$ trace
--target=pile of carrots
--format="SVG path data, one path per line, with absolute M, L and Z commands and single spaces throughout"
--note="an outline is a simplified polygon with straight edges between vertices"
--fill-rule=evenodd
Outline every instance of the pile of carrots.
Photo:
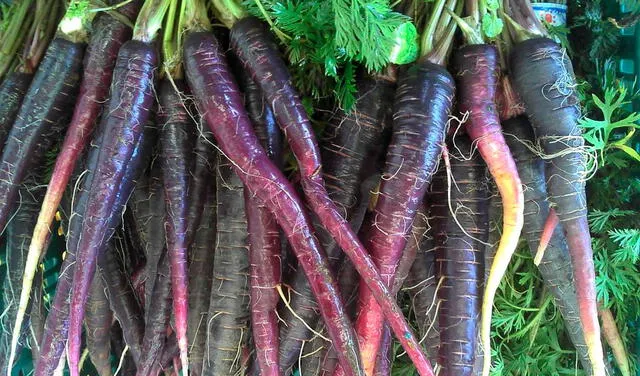
M 548 36 L 526 0 L 508 0 L 501 11 L 508 20 L 500 47 L 479 28 L 488 10 L 472 1 L 441 0 L 415 20 L 427 20 L 418 60 L 404 65 L 390 64 L 380 72 L 360 71 L 357 80 L 357 102 L 352 110 L 333 110 L 320 134 L 313 127 L 268 24 L 248 14 L 240 0 L 132 0 L 111 2 L 22 0 L 13 2 L 20 37 L 7 44 L 17 57 L 0 74 L 0 222 L 10 271 L 5 279 L 1 372 L 9 376 L 22 347 L 31 348 L 36 375 L 80 375 L 86 355 L 101 376 L 118 374 L 265 375 L 390 375 L 392 338 L 400 343 L 421 375 L 488 375 L 491 369 L 490 328 L 494 296 L 521 237 L 541 260 L 539 268 L 563 315 L 584 369 L 591 375 L 604 376 L 606 369 L 600 337 L 591 244 L 586 215 L 586 157 L 578 123 L 580 112 L 572 66 L 563 49 Z M 56 231 L 67 240 L 54 299 L 44 307 L 40 264 Z M 409 291 L 417 320 L 416 333 L 396 301 L 402 286 Z M 501 218 L 498 243 L 489 243 L 489 217 Z M 296 158 L 294 173 L 285 172 L 287 154 Z

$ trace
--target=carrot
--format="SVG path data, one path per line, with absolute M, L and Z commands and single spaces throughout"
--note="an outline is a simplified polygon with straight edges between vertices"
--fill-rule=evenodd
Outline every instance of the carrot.
M 182 362 L 185 369 L 188 349 L 187 332 L 188 313 L 187 270 L 187 251 L 192 239 L 187 237 L 187 231 L 193 224 L 189 223 L 188 213 L 189 209 L 189 191 L 192 184 L 190 174 L 194 166 L 194 155 L 193 150 L 196 138 L 196 126 L 191 119 L 186 107 L 182 102 L 181 95 L 188 93 L 186 83 L 179 78 L 175 78 L 172 82 L 165 80 L 160 84 L 158 120 L 160 124 L 161 134 L 161 151 L 160 156 L 163 172 L 163 182 L 165 198 L 165 230 L 167 242 L 167 250 L 171 266 L 171 284 L 173 311 L 175 319 L 175 329 L 181 351 Z M 196 232 L 189 231 L 190 238 Z
M 206 130 L 203 135 L 199 135 L 196 147 L 196 165 L 193 180 L 193 191 L 195 196 L 199 186 L 204 186 L 206 197 L 201 202 L 204 207 L 201 216 L 200 224 L 197 229 L 193 243 L 189 250 L 189 321 L 188 326 L 190 373 L 194 375 L 200 375 L 202 371 L 206 340 L 207 317 L 211 292 L 214 258 L 214 253 L 216 241 L 216 210 L 217 204 L 214 171 L 214 167 L 216 163 L 216 153 L 211 144 L 212 135 Z M 194 218 L 191 214 L 188 218 Z
M 604 308 L 599 310 L 599 314 L 602 321 L 602 329 L 603 335 L 610 347 L 622 376 L 631 376 L 631 371 L 626 349 L 623 341 L 616 324 L 615 319 L 610 309 Z
M 213 268 L 213 285 L 211 292 L 209 311 L 206 325 L 207 331 L 207 350 L 203 364 L 203 375 L 235 374 L 240 371 L 239 348 L 248 340 L 249 320 L 249 277 L 250 257 L 248 244 L 247 223 L 244 190 L 242 183 L 229 161 L 220 155 L 216 171 L 217 225 L 216 244 Z
M 415 261 L 419 250 L 424 240 L 429 225 L 427 222 L 427 207 L 423 204 L 420 208 L 413 223 L 410 237 L 404 249 L 396 271 L 392 291 L 397 295 L 404 283 L 407 279 Z M 377 359 L 374 374 L 382 376 L 391 374 L 392 364 L 393 360 L 392 353 L 392 337 L 388 326 L 385 324 L 380 349 Z
M 278 317 L 276 312 L 279 296 L 276 288 L 280 286 L 281 280 L 281 242 L 279 228 L 274 217 L 266 207 L 264 203 L 253 199 L 248 190 L 244 190 L 244 196 L 249 248 L 250 307 L 252 338 L 255 349 L 258 366 L 262 375 L 279 375 L 278 358 L 279 345 L 278 340 Z M 254 130 L 267 154 L 276 165 L 282 166 L 282 143 L 280 131 L 276 123 L 272 110 L 264 99 L 260 90 L 250 77 L 245 74 L 240 74 L 240 81 L 245 97 L 245 104 L 249 116 L 254 126 Z
M 33 74 L 16 72 L 7 75 L 9 76 L 4 80 L 0 86 L 0 111 L 0 153 L 3 149 L 6 141 L 26 93 L 33 78 Z
M 301 182 L 307 201 L 315 215 L 352 261 L 375 298 L 381 305 L 382 310 L 401 343 L 422 374 L 428 374 L 432 372 L 412 332 L 397 305 L 393 300 L 384 282 L 380 279 L 374 264 L 356 235 L 329 196 L 325 188 L 317 143 L 310 123 L 303 106 L 295 90 L 292 86 L 290 77 L 285 65 L 278 53 L 276 46 L 265 27 L 256 17 L 245 17 L 234 23 L 231 29 L 231 47 L 236 53 L 243 64 L 262 89 L 266 98 L 272 105 L 278 123 L 285 133 L 289 145 L 299 164 L 301 176 Z
M 395 87 L 395 72 L 390 68 L 386 74 L 371 75 L 364 73 L 360 74 L 357 81 L 358 89 L 356 107 L 349 113 L 337 109 L 326 126 L 320 144 L 323 177 L 327 183 L 327 192 L 356 232 L 360 228 L 365 211 L 370 189 L 361 190 L 361 184 L 370 172 L 365 170 L 378 167 L 378 163 L 372 163 L 376 154 L 384 152 L 383 141 L 383 131 L 390 123 L 389 109 Z M 314 325 L 319 316 L 318 308 L 303 270 L 297 269 L 290 283 L 292 291 L 290 305 L 299 318 L 295 317 L 288 308 L 279 314 L 287 325 L 281 325 L 280 332 L 281 349 L 279 363 L 281 370 L 286 374 L 297 363 L 301 346 L 314 335 L 305 324 Z M 315 228 L 320 242 L 325 250 L 334 270 L 345 257 L 333 238 L 320 224 L 316 223 Z
M 18 190 L 28 171 L 41 164 L 45 155 L 57 142 L 68 122 L 70 109 L 74 104 L 81 76 L 82 62 L 85 46 L 84 42 L 76 43 L 58 36 L 51 43 L 29 87 L 3 149 L 0 172 L 0 231 L 4 229 L 15 206 Z
M 171 289 L 170 266 L 168 251 L 164 248 L 157 265 L 157 272 L 149 305 L 149 312 L 147 312 L 144 331 L 144 339 L 142 345 L 142 352 L 139 364 L 137 370 L 137 375 L 147 375 L 152 374 L 151 370 L 155 367 L 159 367 L 160 358 L 165 348 L 166 328 L 169 323 L 171 306 Z
M 95 276 L 92 282 L 91 288 L 87 303 L 85 320 L 87 348 L 89 352 L 89 356 L 100 376 L 108 376 L 112 375 L 112 371 L 110 361 L 110 332 L 113 318 L 113 314 L 110 308 L 107 293 L 103 282 L 100 276 Z
M 477 147 L 486 163 L 500 193 L 503 209 L 503 231 L 494 260 L 491 266 L 482 301 L 481 342 L 485 352 L 483 370 L 483 375 L 488 375 L 491 363 L 490 353 L 486 350 L 490 348 L 490 331 L 492 307 L 496 291 L 518 242 L 523 223 L 523 211 L 524 203 L 522 186 L 518 175 L 516 166 L 501 132 L 498 114 L 495 104 L 496 91 L 498 80 L 498 53 L 496 48 L 487 44 L 470 44 L 460 49 L 456 55 L 456 78 L 460 93 L 459 111 L 469 113 L 469 119 L 465 124 L 465 130 Z
M 131 354 L 137 362 L 141 356 L 141 348 L 144 331 L 144 316 L 142 308 L 136 297 L 135 293 L 123 265 L 124 260 L 119 257 L 118 253 L 122 253 L 122 248 L 123 234 L 119 232 L 105 249 L 98 257 L 97 263 L 100 274 L 109 295 L 110 307 L 123 330 L 123 335 L 125 342 L 129 347 Z
M 100 124 L 106 134 L 100 146 L 93 179 L 86 194 L 90 197 L 85 210 L 92 216 L 85 216 L 78 245 L 79 252 L 76 256 L 76 267 L 74 271 L 69 322 L 69 335 L 67 352 L 71 376 L 78 376 L 78 364 L 80 353 L 81 325 L 84 313 L 83 309 L 97 258 L 106 242 L 114 232 L 104 225 L 123 207 L 117 207 L 119 197 L 129 197 L 136 182 L 125 180 L 133 178 L 125 174 L 129 165 L 138 164 L 142 155 L 134 153 L 136 144 L 142 140 L 145 126 L 154 102 L 153 85 L 154 75 L 157 64 L 157 55 L 153 41 L 161 24 L 155 22 L 157 17 L 162 18 L 168 6 L 168 2 L 161 0 L 150 0 L 145 3 L 134 29 L 133 38 L 122 46 L 118 54 L 113 75 L 110 97 Z M 182 366 L 187 371 L 186 363 Z
M 354 374 L 359 374 L 359 363 L 353 331 L 340 301 L 334 298 L 337 294 L 337 287 L 331 275 L 326 257 L 320 250 L 319 245 L 310 229 L 310 221 L 304 210 L 300 200 L 290 184 L 283 175 L 269 160 L 253 131 L 248 116 L 243 108 L 241 96 L 228 68 L 223 54 L 215 38 L 208 32 L 191 31 L 185 38 L 184 59 L 187 78 L 200 110 L 218 142 L 221 149 L 234 163 L 235 170 L 253 195 L 267 204 L 285 233 L 309 279 L 313 281 L 312 286 L 325 320 L 330 326 L 329 332 L 335 343 L 340 348 L 345 364 L 350 364 Z M 215 85 L 205 84 L 215 82 Z
M 31 305 L 29 317 L 30 322 L 31 346 L 32 360 L 34 365 L 40 357 L 40 344 L 44 334 L 46 315 L 44 283 L 44 267 L 39 267 L 34 280 L 34 286 L 31 295 Z
M 28 294 L 30 290 L 37 263 L 44 253 L 47 240 L 50 234 L 50 227 L 63 194 L 80 154 L 85 148 L 93 129 L 94 124 L 100 112 L 107 95 L 117 52 L 120 47 L 131 35 L 130 28 L 107 14 L 101 14 L 96 19 L 94 25 L 94 31 L 89 40 L 83 68 L 84 73 L 79 89 L 80 94 L 71 118 L 68 131 L 57 159 L 34 231 L 28 254 L 23 281 L 23 294 L 20 299 L 20 309 L 28 304 Z M 140 1 L 136 0 L 119 9 L 126 17 L 134 17 L 140 6 Z
M 430 194 L 431 208 L 435 246 L 436 276 L 440 285 L 437 294 L 440 302 L 438 315 L 440 332 L 440 343 L 437 363 L 441 366 L 440 375 L 473 375 L 477 344 L 484 272 L 483 253 L 488 236 L 488 194 L 486 188 L 486 168 L 484 163 L 474 151 L 473 145 L 467 136 L 458 136 L 448 143 L 451 160 L 451 176 L 447 176 L 448 172 L 444 167 L 434 180 Z M 448 182 L 449 177 L 453 181 L 450 189 Z
M 593 259 L 587 216 L 585 187 L 586 167 L 586 156 L 583 151 L 584 143 L 577 120 L 581 117 L 573 69 L 565 51 L 556 42 L 544 37 L 522 40 L 514 46 L 511 55 L 511 67 L 514 86 L 524 103 L 535 133 L 536 139 L 546 155 L 551 158 L 545 166 L 547 181 L 548 199 L 554 208 L 565 233 L 573 267 L 578 298 L 580 317 L 594 375 L 600 376 L 606 374 L 598 320 Z
M 433 63 L 426 58 L 419 61 L 400 78 L 395 101 L 391 144 L 389 146 L 377 202 L 375 207 L 376 225 L 372 227 L 364 241 L 378 267 L 387 286 L 392 287 L 396 269 L 411 230 L 411 225 L 430 182 L 440 156 L 448 126 L 447 119 L 450 110 L 454 92 L 453 79 L 441 65 Z M 379 350 L 384 319 L 381 311 L 369 290 L 365 288 L 366 278 L 362 277 L 359 293 L 360 306 L 356 325 L 366 373 L 371 375 L 375 366 L 375 360 Z
M 423 345 L 432 364 L 436 364 L 440 340 L 439 335 L 437 295 L 438 287 L 438 281 L 436 277 L 435 255 L 435 251 L 433 235 L 433 229 L 429 228 L 422 239 L 413 264 L 403 288 L 408 293 L 411 302 L 411 306 L 417 321 L 418 329 Z M 429 195 L 428 193 L 425 205 L 428 210 Z M 427 220 L 431 221 L 431 217 Z
M 542 158 L 532 152 L 528 147 L 535 139 L 531 125 L 525 116 L 519 116 L 502 122 L 503 127 L 507 142 L 517 163 L 518 170 L 523 183 L 527 188 L 524 192 L 525 203 L 524 220 L 526 230 L 523 234 L 528 243 L 532 257 L 536 254 L 542 232 L 550 210 L 546 185 L 545 164 Z M 547 289 L 551 292 L 558 308 L 564 319 L 568 334 L 578 353 L 582 365 L 587 375 L 591 373 L 592 368 L 579 316 L 579 308 L 570 256 L 569 257 L 566 241 L 560 228 L 556 228 L 551 238 L 541 261 L 538 266 Z
M 159 161 L 155 161 L 141 177 L 136 185 L 128 204 L 133 214 L 133 226 L 141 244 L 146 260 L 144 270 L 145 290 L 144 305 L 145 316 L 150 312 L 149 307 L 151 296 L 157 273 L 157 269 L 160 257 L 165 250 L 166 239 L 164 231 L 164 221 L 165 203 L 162 176 L 162 169 Z

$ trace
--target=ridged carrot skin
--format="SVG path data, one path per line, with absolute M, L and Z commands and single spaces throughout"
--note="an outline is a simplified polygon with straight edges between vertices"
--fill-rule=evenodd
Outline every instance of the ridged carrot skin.
M 281 246 L 280 231 L 275 219 L 263 202 L 253 199 L 248 190 L 244 190 L 249 248 L 250 304 L 252 339 L 261 376 L 279 376 L 278 357 L 279 344 L 278 337 L 279 321 L 276 310 L 280 299 L 276 287 L 281 284 Z M 240 75 L 240 83 L 245 96 L 245 104 L 249 116 L 254 126 L 254 130 L 271 161 L 278 166 L 282 166 L 282 137 L 271 109 L 253 79 L 245 73 Z
M 459 91 L 459 109 L 461 113 L 468 112 L 469 118 L 465 125 L 465 130 L 477 147 L 491 174 L 494 179 L 502 200 L 503 214 L 503 230 L 499 245 L 492 265 L 482 301 L 481 342 L 484 349 L 490 349 L 490 326 L 494 297 L 499 285 L 517 245 L 523 224 L 523 213 L 524 207 L 523 188 L 517 173 L 517 168 L 502 134 L 497 108 L 495 103 L 499 72 L 497 49 L 491 44 L 466 45 L 455 54 L 456 78 Z M 485 351 L 483 370 L 483 375 L 488 376 L 491 362 L 490 352 Z
M 189 324 L 188 329 L 189 347 L 190 375 L 201 375 L 206 347 L 207 327 L 207 319 L 212 286 L 213 274 L 214 252 L 216 241 L 216 207 L 215 184 L 211 184 L 211 189 L 206 199 L 203 220 L 198 229 L 190 251 L 189 284 Z
M 86 308 L 85 322 L 87 347 L 91 361 L 100 376 L 112 376 L 112 372 L 110 360 L 110 332 L 112 324 L 113 316 L 110 306 L 105 286 L 101 277 L 97 274 L 92 282 Z
M 110 98 L 100 125 L 104 129 L 105 135 L 100 146 L 100 152 L 95 167 L 95 175 L 87 193 L 90 198 L 86 210 L 92 216 L 85 216 L 78 248 L 81 253 L 77 254 L 72 288 L 68 346 L 67 350 L 71 375 L 77 376 L 80 352 L 81 326 L 88 289 L 95 269 L 96 259 L 104 244 L 113 235 L 113 230 L 105 227 L 114 213 L 122 209 L 115 206 L 119 197 L 129 197 L 135 184 L 127 184 L 125 174 L 129 165 L 138 162 L 142 156 L 135 153 L 135 146 L 141 139 L 154 102 L 153 83 L 157 59 L 154 45 L 137 41 L 129 41 L 124 44 L 119 52 L 114 71 Z
M 525 203 L 523 235 L 528 243 L 531 254 L 535 256 L 543 229 L 550 210 L 546 184 L 544 160 L 529 149 L 525 143 L 534 143 L 535 139 L 531 125 L 525 115 L 502 121 L 505 138 L 516 161 L 520 177 L 523 183 L 527 188 L 524 192 Z M 540 264 L 538 266 L 546 287 L 554 297 L 555 302 L 563 317 L 568 334 L 577 351 L 584 370 L 587 375 L 591 374 L 591 366 L 579 316 L 579 309 L 572 266 L 565 238 L 561 228 L 556 228 L 550 240 Z
M 166 240 L 164 223 L 165 203 L 161 162 L 155 159 L 138 181 L 127 206 L 133 213 L 133 226 L 145 254 L 146 262 L 144 267 L 145 293 L 145 316 L 150 312 L 149 307 L 154 284 L 157 274 L 156 272 L 161 254 L 165 251 Z
M 307 202 L 319 220 L 353 262 L 358 272 L 371 290 L 399 340 L 422 376 L 434 373 L 421 350 L 416 338 L 400 310 L 377 271 L 375 265 L 347 221 L 327 193 L 323 180 L 319 149 L 312 127 L 301 101 L 292 84 L 290 76 L 273 40 L 268 30 L 262 22 L 253 17 L 247 17 L 235 23 L 230 34 L 231 46 L 247 70 L 259 85 L 273 109 L 280 127 L 284 132 L 290 147 L 298 162 L 302 186 Z
M 397 268 L 392 289 L 393 293 L 397 295 L 407 279 L 419 252 L 421 246 L 426 237 L 427 230 L 429 226 L 427 219 L 428 210 L 423 203 L 416 215 L 412 228 L 410 236 L 406 244 Z M 388 325 L 385 325 L 380 347 L 380 351 L 377 358 L 374 373 L 375 376 L 387 376 L 391 374 L 393 360 L 391 347 L 393 339 Z
M 327 192 L 356 232 L 360 228 L 367 204 L 360 206 L 359 201 L 368 200 L 369 190 L 361 191 L 361 185 L 368 169 L 377 169 L 376 154 L 384 152 L 382 131 L 389 126 L 395 82 L 391 75 L 375 75 L 361 74 L 357 82 L 358 87 L 357 102 L 354 109 L 349 113 L 339 110 L 333 115 L 324 130 L 320 145 L 323 177 L 326 183 Z M 279 361 L 281 371 L 286 374 L 298 363 L 300 349 L 304 342 L 312 338 L 313 334 L 301 320 L 295 317 L 286 309 L 278 313 L 287 325 L 280 325 L 280 335 L 281 347 Z M 290 305 L 297 315 L 310 325 L 315 325 L 319 317 L 318 308 L 303 270 L 297 269 L 289 283 L 295 293 L 291 295 Z M 344 258 L 344 254 L 329 233 L 315 219 L 314 224 L 318 238 L 326 252 L 333 269 L 337 270 L 340 263 Z
M 5 79 L 0 86 L 0 154 L 2 151 L 6 141 L 17 115 L 26 93 L 33 78 L 33 74 L 18 72 L 12 72 Z
M 164 351 L 167 334 L 166 328 L 169 323 L 171 314 L 171 287 L 170 264 L 168 252 L 164 248 L 157 265 L 155 281 L 149 304 L 149 310 L 146 314 L 141 356 L 136 375 L 144 376 L 152 374 L 152 370 L 156 369 L 160 367 L 160 359 Z
M 99 14 L 95 20 L 92 33 L 89 41 L 83 66 L 82 81 L 79 85 L 78 99 L 60 152 L 57 157 L 56 162 L 33 234 L 23 280 L 23 290 L 27 292 L 30 290 L 37 263 L 45 249 L 47 240 L 51 232 L 50 227 L 79 156 L 85 149 L 103 105 L 108 95 L 116 55 L 122 44 L 131 37 L 131 31 L 129 27 L 107 14 Z M 130 18 L 134 18 L 140 8 L 142 1 L 136 0 L 118 9 L 121 14 Z M 20 304 L 23 308 L 29 300 L 26 294 L 21 297 Z
M 90 148 L 86 160 L 87 173 L 79 184 L 79 190 L 72 192 L 74 207 L 70 212 L 67 236 L 67 247 L 56 289 L 53 302 L 45 323 L 45 331 L 42 339 L 41 350 L 42 355 L 36 364 L 34 375 L 48 376 L 53 374 L 66 347 L 69 328 L 70 296 L 76 264 L 76 255 L 84 219 L 85 211 L 89 198 L 87 192 L 96 174 L 96 169 L 89 166 L 95 166 L 100 153 L 99 146 L 103 144 L 105 133 L 104 128 L 99 128 L 94 137 L 94 147 Z M 121 185 L 117 190 L 124 191 L 131 189 L 134 181 L 139 175 L 146 161 L 142 158 L 135 163 L 131 163 L 128 167 Z M 148 155 L 151 147 L 155 141 L 153 127 L 146 127 L 144 136 L 134 145 L 134 155 Z M 105 225 L 106 229 L 114 230 L 121 218 L 123 206 L 129 196 L 119 195 L 113 206 L 120 209 L 115 211 Z
M 206 32 L 192 32 L 186 36 L 184 43 L 184 56 L 186 76 L 200 110 L 218 142 L 219 147 L 234 163 L 235 171 L 254 196 L 267 203 L 295 251 L 301 266 L 305 269 L 324 317 L 328 324 L 330 336 L 339 348 L 344 364 L 356 375 L 361 375 L 357 346 L 353 330 L 338 296 L 336 283 L 331 273 L 326 256 L 322 251 L 310 228 L 310 221 L 298 196 L 290 183 L 269 159 L 259 143 L 243 105 L 242 97 L 230 72 L 224 56 L 214 36 Z
M 18 190 L 28 171 L 41 164 L 45 155 L 59 139 L 68 123 L 70 110 L 75 101 L 81 77 L 82 61 L 84 55 L 85 45 L 81 43 L 74 43 L 61 38 L 55 38 L 50 44 L 26 94 L 4 146 L 0 167 L 0 232 L 4 229 L 15 206 Z
M 203 375 L 215 376 L 223 374 L 235 374 L 241 372 L 241 365 L 238 356 L 249 337 L 250 319 L 249 275 L 250 261 L 244 188 L 242 182 L 227 159 L 220 154 L 216 171 L 216 197 L 217 201 L 216 218 L 216 238 L 213 271 L 213 277 L 208 317 L 206 323 L 207 339 L 206 352 L 203 363 Z
M 195 232 L 188 229 L 194 225 L 189 222 L 189 195 L 192 184 L 191 173 L 195 165 L 194 150 L 196 138 L 196 125 L 193 121 L 181 96 L 189 94 L 186 82 L 176 79 L 172 81 L 166 80 L 160 83 L 158 121 L 160 128 L 160 139 L 161 151 L 159 157 L 162 163 L 163 175 L 163 184 L 165 196 L 165 228 L 167 244 L 167 250 L 171 266 L 171 284 L 173 311 L 175 322 L 175 329 L 180 350 L 183 367 L 187 364 L 188 352 L 187 326 L 188 322 L 188 293 L 187 252 Z
M 422 59 L 400 75 L 394 106 L 392 137 L 388 150 L 377 202 L 374 212 L 376 216 L 376 225 L 370 229 L 364 241 L 388 289 L 393 286 L 396 270 L 411 231 L 412 223 L 428 188 L 441 156 L 445 136 L 448 129 L 448 119 L 454 94 L 454 80 L 444 67 Z M 359 294 L 359 313 L 355 324 L 358 335 L 365 372 L 369 375 L 373 374 L 377 355 L 380 349 L 384 317 L 370 290 L 366 288 L 366 283 L 361 283 Z M 341 374 L 339 368 L 337 374 Z
M 440 302 L 438 315 L 440 332 L 440 343 L 437 362 L 440 366 L 440 376 L 473 376 L 476 353 L 482 297 L 482 288 L 484 284 L 484 269 L 483 254 L 488 237 L 489 202 L 488 183 L 485 163 L 475 151 L 469 137 L 462 135 L 449 142 L 452 188 L 449 192 L 447 172 L 443 165 L 441 170 L 434 179 L 429 196 L 431 201 L 431 214 L 435 244 L 436 276 L 440 283 L 437 295 Z M 455 214 L 451 213 L 449 205 L 455 210 Z
M 601 376 L 606 374 L 598 318 L 595 284 L 595 275 L 588 223 L 585 188 L 586 170 L 586 155 L 584 149 L 584 142 L 578 122 L 581 116 L 578 97 L 576 91 L 577 86 L 570 60 L 564 50 L 555 42 L 547 38 L 535 38 L 516 44 L 512 50 L 510 63 L 514 86 L 524 103 L 537 140 L 546 155 L 551 157 L 545 167 L 547 182 L 548 200 L 554 208 L 565 232 L 573 267 L 579 306 L 579 311 L 585 339 L 595 376 Z
M 119 260 L 118 254 L 122 253 L 117 243 L 125 239 L 118 239 L 118 236 L 123 234 L 118 233 L 104 251 L 99 254 L 97 264 L 100 275 L 109 294 L 110 307 L 123 330 L 123 335 L 125 342 L 128 346 L 134 360 L 138 361 L 141 357 L 141 349 L 144 333 L 144 314 L 140 303 L 137 299 L 135 292 L 124 267 L 124 260 Z

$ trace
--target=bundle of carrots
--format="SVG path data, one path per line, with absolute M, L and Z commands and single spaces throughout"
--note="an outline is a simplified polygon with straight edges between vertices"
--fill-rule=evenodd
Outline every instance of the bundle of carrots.
M 10 333 L 2 343 L 2 372 L 9 376 L 21 347 L 31 347 L 37 375 L 81 374 L 86 353 L 100 375 L 123 374 L 264 375 L 390 375 L 392 334 L 402 346 L 420 375 L 488 375 L 491 367 L 490 328 L 494 296 L 522 234 L 535 254 L 542 235 L 546 249 L 539 268 L 560 306 L 585 371 L 597 376 L 606 375 L 598 321 L 591 244 L 586 218 L 584 142 L 577 124 L 580 112 L 571 64 L 558 44 L 548 38 L 527 1 L 397 0 L 394 11 L 416 30 L 417 57 L 407 62 L 388 57 L 385 69 L 374 71 L 364 67 L 357 72 L 354 108 L 332 111 L 321 134 L 315 130 L 268 24 L 251 15 L 240 0 L 133 0 L 104 2 L 96 0 L 20 0 L 6 9 L 0 70 L 0 143 L 0 223 L 11 269 L 3 292 L 8 308 L 1 324 Z M 41 262 L 56 231 L 65 235 L 66 247 L 55 294 L 46 314 L 41 297 Z M 491 179 L 500 193 L 502 217 L 501 235 L 492 264 L 484 264 L 488 244 Z M 411 290 L 419 331 L 415 334 L 398 304 L 396 295 L 403 285 Z

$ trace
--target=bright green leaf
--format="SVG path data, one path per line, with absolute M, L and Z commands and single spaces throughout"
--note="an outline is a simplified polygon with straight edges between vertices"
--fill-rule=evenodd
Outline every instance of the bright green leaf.
M 393 45 L 389 54 L 389 62 L 396 64 L 407 64 L 416 60 L 419 48 L 418 45 L 418 33 L 413 23 L 409 22 L 405 22 L 396 29 L 393 34 Z
M 490 13 L 485 13 L 482 18 L 482 30 L 485 36 L 491 39 L 496 37 L 502 32 L 503 26 L 503 22 L 500 18 L 495 15 Z

